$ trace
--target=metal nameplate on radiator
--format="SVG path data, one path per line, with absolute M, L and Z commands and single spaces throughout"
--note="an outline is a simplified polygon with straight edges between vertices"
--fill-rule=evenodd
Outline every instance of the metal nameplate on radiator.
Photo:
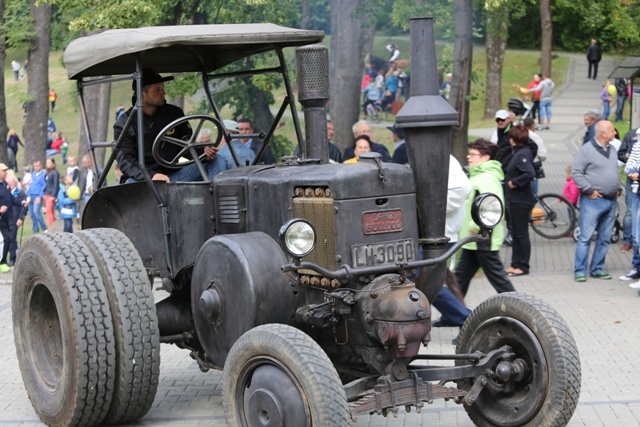
M 394 241 L 382 242 L 377 244 L 361 245 L 354 245 L 351 247 L 352 257 L 352 263 L 354 267 L 360 267 L 385 264 L 391 264 L 401 262 L 407 262 L 415 260 L 416 256 L 414 248 L 414 239 L 403 239 Z
M 386 233 L 403 231 L 403 213 L 401 209 L 391 210 L 368 212 L 363 213 L 363 231 L 366 235 Z

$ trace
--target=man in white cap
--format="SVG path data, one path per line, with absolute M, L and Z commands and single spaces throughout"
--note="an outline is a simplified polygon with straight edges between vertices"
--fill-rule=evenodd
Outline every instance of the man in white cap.
M 199 181 L 203 179 L 195 163 L 179 169 L 173 169 L 167 168 L 157 163 L 152 153 L 153 143 L 160 131 L 170 123 L 184 116 L 184 112 L 181 108 L 167 103 L 165 97 L 164 82 L 173 80 L 173 76 L 163 77 L 154 70 L 145 67 L 142 73 L 142 97 L 144 144 L 144 166 L 152 180 L 169 182 L 184 181 Z M 133 122 L 124 136 L 120 151 L 117 157 L 118 164 L 123 173 L 122 182 L 144 180 L 142 168 L 138 161 L 138 136 L 137 113 L 134 113 Z M 216 174 L 226 169 L 224 159 L 217 159 L 217 147 L 208 147 L 204 149 L 205 160 L 203 164 L 209 179 L 213 178 Z M 190 137 L 193 131 L 187 121 L 170 131 L 172 137 L 179 138 Z M 114 123 L 114 134 L 116 141 L 120 137 L 129 116 L 133 110 L 133 106 Z M 180 148 L 172 144 L 165 144 L 161 149 L 164 159 L 171 159 L 177 155 Z M 133 80 L 132 85 L 134 92 L 132 100 L 134 105 L 136 101 L 135 89 L 137 81 Z
M 511 158 L 512 148 L 509 141 L 509 137 L 508 133 L 512 126 L 515 119 L 515 114 L 503 109 L 499 109 L 495 115 L 495 119 L 497 127 L 491 138 L 491 142 L 496 143 L 498 147 L 496 158 L 503 165 L 503 169 L 505 168 Z

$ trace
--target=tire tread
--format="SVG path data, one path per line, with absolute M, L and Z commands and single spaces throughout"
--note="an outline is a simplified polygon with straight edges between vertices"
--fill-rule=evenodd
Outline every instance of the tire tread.
M 101 272 L 110 303 L 116 339 L 116 373 L 114 394 L 111 407 L 104 420 L 104 424 L 119 424 L 137 420 L 146 414 L 154 401 L 158 386 L 160 359 L 160 348 L 158 330 L 158 324 L 153 297 L 144 266 L 135 248 L 128 238 L 118 230 L 105 228 L 84 230 L 78 234 L 92 253 Z

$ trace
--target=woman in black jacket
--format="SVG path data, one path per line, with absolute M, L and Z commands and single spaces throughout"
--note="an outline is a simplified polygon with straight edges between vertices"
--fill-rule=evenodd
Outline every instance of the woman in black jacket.
M 535 203 L 535 199 L 531 187 L 532 180 L 536 175 L 533 163 L 533 156 L 529 146 L 529 138 L 527 129 L 521 125 L 511 127 L 509 131 L 510 143 L 513 148 L 513 155 L 505 170 L 505 200 L 508 206 L 510 228 L 512 235 L 512 258 L 511 265 L 506 271 L 510 277 L 528 274 L 531 249 L 528 227 L 531 211 Z

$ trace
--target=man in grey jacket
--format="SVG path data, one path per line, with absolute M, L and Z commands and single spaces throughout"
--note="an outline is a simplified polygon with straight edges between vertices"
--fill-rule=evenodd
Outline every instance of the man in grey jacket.
M 616 199 L 621 193 L 621 187 L 616 149 L 608 143 L 615 137 L 614 125 L 609 121 L 601 120 L 595 125 L 595 138 L 580 147 L 572 167 L 572 176 L 580 192 L 579 204 L 580 212 L 580 234 L 576 247 L 574 266 L 574 274 L 576 282 L 585 282 L 587 279 L 589 248 L 593 234 L 597 231 L 597 239 L 590 265 L 589 272 L 591 277 L 610 281 L 611 275 L 605 271 L 605 259 L 609 246 L 617 209 Z

